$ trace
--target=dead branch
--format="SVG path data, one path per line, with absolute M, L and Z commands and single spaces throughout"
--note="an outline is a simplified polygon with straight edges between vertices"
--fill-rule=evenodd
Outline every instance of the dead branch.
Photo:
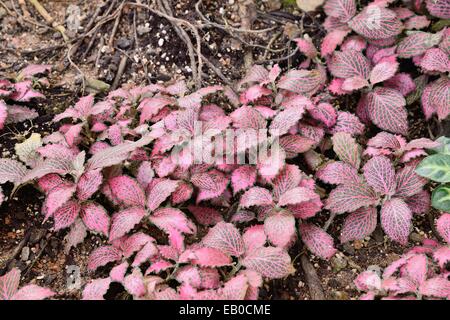
M 239 0 L 239 13 L 241 18 L 241 22 L 242 28 L 248 30 L 252 29 L 252 25 L 256 18 L 256 6 L 253 0 Z M 250 69 L 254 62 L 253 57 L 253 53 L 251 49 L 247 47 L 244 54 L 244 64 L 246 69 Z
M 25 0 L 18 0 L 20 7 L 22 11 L 24 17 L 26 18 L 30 18 L 30 14 L 28 10 L 26 5 Z
M 311 263 L 306 255 L 302 255 L 300 259 L 303 271 L 305 272 L 305 276 L 311 298 L 313 300 L 325 300 L 325 295 L 319 278 L 314 267 Z
M 111 87 L 111 90 L 116 90 L 120 82 L 120 80 L 123 74 L 127 63 L 128 57 L 125 55 L 123 55 L 120 61 L 117 72 L 115 78 Z
M 119 7 L 119 11 L 115 20 L 111 33 L 108 44 L 108 45 L 111 49 L 113 46 L 115 35 L 117 31 L 120 20 L 121 19 L 124 2 L 122 2 L 122 3 Z
M 64 26 L 63 26 L 54 20 L 53 18 L 48 12 L 40 3 L 38 0 L 29 0 L 29 1 L 48 24 L 52 26 L 55 30 L 59 31 L 63 37 L 64 40 L 67 41 L 69 40 L 68 36 L 66 35 Z

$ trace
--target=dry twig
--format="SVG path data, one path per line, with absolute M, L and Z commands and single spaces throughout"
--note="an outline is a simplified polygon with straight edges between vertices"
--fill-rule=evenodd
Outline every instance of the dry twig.
M 38 0 L 29 0 L 29 1 L 35 8 L 48 24 L 52 26 L 55 30 L 59 31 L 63 37 L 64 40 L 67 41 L 69 40 L 68 36 L 66 35 L 64 26 L 63 26 L 54 20 L 54 19 L 48 12 L 40 3 Z

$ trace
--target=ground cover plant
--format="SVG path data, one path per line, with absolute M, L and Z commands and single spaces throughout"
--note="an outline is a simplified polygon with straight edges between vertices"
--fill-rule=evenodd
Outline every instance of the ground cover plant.
M 383 271 L 372 268 L 354 277 L 356 289 L 366 292 L 361 299 L 446 299 L 450 298 L 449 263 L 449 183 L 450 158 L 448 138 L 412 135 L 411 109 L 417 106 L 422 120 L 446 125 L 450 112 L 450 29 L 438 21 L 450 18 L 450 3 L 445 0 L 416 1 L 408 5 L 394 1 L 377 0 L 363 4 L 350 0 L 327 0 L 322 7 L 326 17 L 322 25 L 325 34 L 318 43 L 305 34 L 293 39 L 300 54 L 299 64 L 287 69 L 275 63 L 250 65 L 240 81 L 192 88 L 195 83 L 181 80 L 117 88 L 102 95 L 85 94 L 51 120 L 56 130 L 46 135 L 35 133 L 14 147 L 16 155 L 0 158 L 0 204 L 20 193 L 20 189 L 32 186 L 41 192 L 44 198 L 40 213 L 53 232 L 64 237 L 64 251 L 67 255 L 95 235 L 102 241 L 89 254 L 87 265 L 90 280 L 83 284 L 81 299 L 102 300 L 113 286 L 120 286 L 129 298 L 154 300 L 163 299 L 259 299 L 267 281 L 287 278 L 296 273 L 295 262 L 299 256 L 312 255 L 329 264 L 345 243 L 366 240 L 380 227 L 391 242 L 404 248 L 405 253 Z M 0 79 L 0 129 L 5 131 L 10 123 L 36 118 L 38 114 L 26 104 L 45 97 L 39 91 L 47 80 L 36 76 L 50 72 L 52 66 L 32 64 L 21 71 L 15 79 Z M 58 292 L 32 283 L 19 289 L 20 270 L 10 267 L 0 279 L 0 299 L 44 299 L 58 296 Z M 424 239 L 422 245 L 411 248 L 410 236 L 416 220 L 429 214 L 432 206 L 438 210 L 438 219 L 431 221 L 435 239 Z M 329 231 L 331 226 L 339 229 L 339 238 Z M 354 108 L 344 108 L 350 99 L 355 101 Z

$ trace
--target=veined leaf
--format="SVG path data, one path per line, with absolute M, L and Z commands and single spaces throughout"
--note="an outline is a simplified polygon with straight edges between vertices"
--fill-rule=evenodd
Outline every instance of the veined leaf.
M 416 173 L 431 180 L 443 183 L 450 182 L 450 155 L 442 154 L 436 154 L 427 157 L 418 165 L 416 169 Z
M 432 196 L 432 206 L 437 209 L 439 210 L 446 211 L 450 211 L 450 185 L 441 185 L 433 191 Z

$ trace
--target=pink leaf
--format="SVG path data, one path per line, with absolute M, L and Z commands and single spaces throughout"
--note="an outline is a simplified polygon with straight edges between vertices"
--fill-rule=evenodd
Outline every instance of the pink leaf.
M 213 170 L 203 173 L 199 173 L 192 175 L 191 180 L 192 184 L 199 188 L 200 191 L 197 197 L 197 203 L 203 200 L 206 200 L 218 197 L 224 192 L 228 184 L 229 180 L 223 173 L 217 170 Z
M 54 228 L 55 231 L 68 227 L 74 222 L 78 215 L 80 211 L 80 206 L 78 202 L 73 200 L 70 200 L 58 209 L 55 212 L 53 216 L 55 221 Z
M 76 125 L 71 125 L 68 130 L 64 133 L 65 140 L 69 146 L 70 147 L 71 147 L 78 144 L 81 138 L 80 137 L 83 125 L 82 124 L 78 124 Z
M 412 212 L 404 201 L 398 198 L 392 198 L 384 203 L 381 210 L 381 224 L 383 228 L 386 233 L 391 239 L 404 245 L 408 242 L 408 237 L 411 229 L 412 221 Z
M 384 82 L 384 86 L 390 88 L 394 89 L 398 91 L 404 96 L 406 96 L 416 90 L 416 85 L 413 80 L 410 74 L 406 73 L 398 73 L 392 77 Z
M 151 186 L 148 191 L 147 200 L 147 206 L 151 212 L 156 209 L 176 190 L 178 185 L 178 181 L 171 180 L 167 179 L 161 179 L 157 181 L 153 180 Z
M 256 169 L 254 166 L 246 165 L 245 166 L 241 166 L 234 170 L 231 177 L 231 181 L 233 188 L 233 190 L 235 194 L 241 190 L 245 190 L 250 187 L 254 185 L 256 181 Z
M 134 268 L 131 274 L 127 275 L 124 279 L 123 284 L 127 292 L 131 294 L 134 297 L 140 297 L 146 294 L 147 291 L 144 283 L 144 279 L 142 274 L 139 268 Z
M 426 0 L 426 6 L 431 15 L 432 15 L 439 18 L 446 19 L 450 19 L 450 5 L 448 1 L 444 0 Z
M 242 264 L 248 269 L 253 270 L 270 279 L 277 279 L 285 277 L 291 273 L 293 268 L 291 264 L 291 260 L 290 257 L 286 251 L 280 248 L 276 247 L 261 247 L 252 251 L 242 260 Z
M 247 277 L 241 274 L 232 278 L 226 282 L 224 286 L 220 291 L 220 299 L 227 300 L 244 300 L 249 286 Z
M 155 244 L 151 241 L 148 241 L 136 255 L 133 261 L 132 266 L 135 267 L 139 266 L 158 254 L 158 249 Z
M 297 43 L 297 46 L 302 53 L 307 57 L 309 58 L 313 58 L 316 57 L 317 53 L 317 50 L 311 40 L 312 39 L 306 38 L 298 38 L 293 40 Z
M 431 201 L 429 192 L 425 190 L 423 190 L 418 193 L 410 197 L 406 198 L 405 202 L 413 213 L 418 213 L 416 214 L 425 213 L 430 209 Z
M 354 167 L 344 162 L 338 161 L 336 162 L 332 162 L 327 164 L 316 172 L 316 177 L 326 183 L 333 184 L 345 184 L 358 183 L 362 182 L 361 176 L 359 176 L 358 171 Z
M 240 206 L 243 208 L 254 206 L 270 205 L 273 203 L 272 196 L 268 190 L 264 188 L 258 187 L 253 187 L 245 192 L 242 196 L 240 200 Z
M 373 271 L 367 270 L 369 271 L 365 271 L 358 275 L 358 276 L 354 281 L 355 284 L 358 290 L 365 291 L 369 291 L 374 290 L 376 291 L 381 289 L 381 280 L 377 273 Z
M 314 144 L 317 143 L 313 140 L 299 135 L 285 135 L 287 136 L 283 136 L 280 140 L 280 144 L 284 151 L 289 154 L 296 155 L 299 153 L 303 153 L 306 152 L 311 149 Z
M 178 185 L 176 189 L 172 194 L 171 196 L 172 202 L 174 205 L 182 203 L 189 200 L 191 197 L 194 191 L 192 185 L 188 183 L 181 181 Z
M 331 258 L 336 252 L 336 250 L 334 247 L 333 238 L 329 235 L 322 229 L 312 224 L 308 223 L 300 223 L 299 230 L 301 238 L 304 243 L 311 252 L 320 257 L 327 260 Z
M 374 39 L 385 39 L 400 34 L 403 27 L 401 22 L 393 11 L 376 5 L 376 4 L 366 6 L 358 15 L 356 15 L 348 24 L 355 32 L 367 38 Z
M 342 78 L 346 78 L 359 77 L 363 79 L 368 79 L 370 72 L 370 64 L 368 60 L 361 52 L 353 50 L 343 52 L 335 51 L 330 61 L 328 66 L 331 74 L 336 77 Z
M 152 273 L 158 273 L 172 267 L 172 265 L 171 263 L 164 260 L 159 260 L 159 261 L 152 263 L 150 267 L 146 270 L 145 275 L 148 275 Z
M 337 118 L 336 123 L 334 126 L 331 131 L 333 134 L 339 132 L 346 132 L 352 135 L 359 135 L 363 133 L 365 128 L 364 124 L 358 119 L 355 115 L 348 112 L 338 111 L 338 115 Z
M 19 291 L 13 295 L 12 300 L 42 300 L 51 297 L 56 294 L 56 293 L 49 289 L 34 284 L 30 284 L 25 286 L 18 290 Z
M 83 291 L 82 296 L 82 300 L 104 300 L 104 296 L 108 290 L 111 283 L 111 279 L 109 278 L 105 278 L 103 279 L 95 279 L 91 281 L 86 286 Z
M 372 158 L 365 164 L 363 168 L 364 174 L 368 184 L 373 187 L 375 191 L 385 195 L 392 195 L 395 191 L 396 186 L 395 177 L 395 171 L 393 165 L 389 159 L 383 156 L 377 156 Z
M 277 114 L 270 125 L 269 129 L 272 136 L 279 136 L 283 135 L 288 132 L 288 130 L 300 120 L 303 114 L 305 109 L 302 105 L 293 105 L 288 107 L 287 107 L 282 111 Z
M 64 182 L 53 188 L 47 195 L 42 208 L 42 211 L 45 215 L 45 219 L 47 219 L 53 215 L 56 211 L 58 209 L 62 206 L 69 200 L 71 199 L 75 191 L 76 186 L 68 182 Z
M 14 87 L 15 91 L 8 97 L 11 99 L 18 102 L 27 102 L 34 98 L 44 98 L 46 97 L 42 94 L 33 90 L 32 87 L 32 83 L 30 80 L 26 80 L 14 84 Z
M 321 209 L 322 207 L 322 203 L 318 196 L 317 198 L 314 199 L 309 201 L 294 205 L 290 205 L 288 206 L 288 210 L 297 218 L 303 219 L 307 219 L 312 217 L 316 215 Z
M 69 233 L 64 237 L 65 245 L 64 250 L 66 254 L 69 253 L 71 248 L 74 247 L 83 242 L 87 235 L 87 230 L 82 220 L 80 219 L 76 219 L 74 223 L 71 225 Z
M 109 186 L 113 196 L 117 202 L 125 206 L 138 206 L 143 207 L 145 204 L 145 196 L 144 192 L 136 180 L 133 179 L 128 176 L 119 176 L 111 178 L 108 182 Z
M 125 275 L 129 265 L 128 264 L 127 262 L 124 262 L 119 265 L 116 266 L 111 269 L 110 274 L 111 281 L 118 282 L 120 283 L 123 282 Z
M 96 203 L 87 203 L 82 205 L 80 214 L 81 218 L 86 226 L 89 230 L 97 232 L 102 233 L 107 236 L 108 234 L 110 224 L 110 220 L 109 216 L 103 206 Z
M 257 84 L 250 87 L 243 92 L 240 97 L 241 102 L 245 104 L 252 102 L 264 96 L 272 94 L 272 90 L 266 88 Z
M 431 106 L 435 108 L 439 120 L 445 119 L 450 113 L 450 96 L 448 93 L 450 89 L 450 80 L 446 77 L 442 77 L 437 80 L 431 83 L 430 86 L 428 98 L 428 102 Z M 423 95 L 425 97 L 425 91 Z
M 20 270 L 17 268 L 13 268 L 12 270 L 8 272 L 3 276 L 0 277 L 0 300 L 11 300 L 14 295 L 17 291 L 19 286 L 20 278 Z
M 45 65 L 31 64 L 29 65 L 20 71 L 19 77 L 22 79 L 30 78 L 35 75 L 37 74 L 41 74 L 51 70 L 52 66 L 50 65 Z
M 123 253 L 124 257 L 128 258 L 135 252 L 141 250 L 142 247 L 147 243 L 153 240 L 152 239 L 151 237 L 141 232 L 136 232 L 138 233 L 134 233 L 128 237 L 126 237 L 115 240 L 119 242 L 118 246 L 119 246 Z
M 356 4 L 354 0 L 328 0 L 324 6 L 324 10 L 327 15 L 338 19 L 343 22 L 349 21 L 356 13 Z
M 144 209 L 137 207 L 130 207 L 132 208 L 125 209 L 118 212 L 113 215 L 111 221 L 111 227 L 109 237 L 110 242 L 116 239 L 121 237 L 131 230 L 134 226 L 140 222 L 147 213 Z
M 370 74 L 370 82 L 373 84 L 379 83 L 389 79 L 394 76 L 397 71 L 399 65 L 397 62 L 393 62 L 385 61 L 386 62 L 381 62 L 376 65 L 375 65 Z
M 444 277 L 436 277 L 429 279 L 422 284 L 419 289 L 420 293 L 423 295 L 431 297 L 446 298 L 448 299 L 450 296 L 450 281 Z
M 282 210 L 284 211 L 275 212 L 271 214 L 265 219 L 264 224 L 264 230 L 270 242 L 274 245 L 278 247 L 284 248 L 288 248 L 292 243 L 293 238 L 294 240 L 296 230 L 295 229 L 295 218 L 289 212 Z
M 182 211 L 178 209 L 169 207 L 167 208 L 161 208 L 154 212 L 149 218 L 151 222 L 164 231 L 169 232 L 171 228 L 175 229 L 183 233 L 192 234 L 196 232 L 196 228 L 194 224 L 190 221 Z
M 404 168 L 400 169 L 400 170 L 396 175 L 396 196 L 404 198 L 412 196 L 418 193 L 422 190 L 422 187 L 426 184 L 427 180 L 415 173 L 415 165 L 406 164 Z
M 122 256 L 121 252 L 116 248 L 112 246 L 102 246 L 97 248 L 90 254 L 88 262 L 88 270 L 94 271 L 98 268 L 107 264 L 110 262 L 121 260 Z
M 408 259 L 407 263 L 402 267 L 401 271 L 401 275 L 410 278 L 414 282 L 417 287 L 421 285 L 425 281 L 427 277 L 427 259 L 426 255 L 422 254 L 418 254 Z
M 278 87 L 299 94 L 303 94 L 309 96 L 315 93 L 324 82 L 324 78 L 322 74 L 319 70 L 291 70 L 284 75 L 278 82 Z
M 335 213 L 339 213 L 350 212 L 354 211 L 359 208 L 377 204 L 378 202 L 378 197 L 374 191 L 371 187 L 363 183 L 356 183 L 352 184 L 340 185 L 332 191 L 327 200 L 325 208 Z
M 244 84 L 249 83 L 257 82 L 259 83 L 263 81 L 267 78 L 269 73 L 267 69 L 261 65 L 253 65 L 247 72 L 245 76 L 239 83 L 240 86 Z
M 319 103 L 318 105 L 313 108 L 309 109 L 308 110 L 310 114 L 313 118 L 318 120 L 324 123 L 327 127 L 331 127 L 336 123 L 337 115 L 336 111 L 332 105 L 328 103 Z
M 230 256 L 229 256 L 222 251 L 218 249 L 209 247 L 206 247 L 195 250 L 193 254 L 193 263 L 201 266 L 208 267 L 218 267 L 230 265 L 232 261 Z
M 361 147 L 357 144 L 355 140 L 350 134 L 343 132 L 337 132 L 332 136 L 333 148 L 334 152 L 338 155 L 339 159 L 351 165 L 355 168 L 359 168 L 361 160 Z
M 2 130 L 3 129 L 6 122 L 6 120 L 8 116 L 7 106 L 6 103 L 2 102 L 4 101 L 2 99 L 0 102 L 0 130 Z
M 400 58 L 409 58 L 423 54 L 427 50 L 435 45 L 439 43 L 441 37 L 437 34 L 428 33 L 419 31 L 412 34 L 408 36 L 401 41 L 400 42 L 397 47 L 397 53 Z
M 349 78 L 345 79 L 343 83 L 342 84 L 341 88 L 347 92 L 349 92 L 363 88 L 369 85 L 368 81 L 367 80 L 363 78 L 358 76 L 356 76 Z
M 198 223 L 205 226 L 213 226 L 217 224 L 218 222 L 223 221 L 223 217 L 222 216 L 218 211 L 212 208 L 190 205 L 189 204 L 188 209 L 194 216 Z
M 233 122 L 233 126 L 236 128 L 240 128 L 244 129 L 248 128 L 257 129 L 261 129 L 266 127 L 266 121 L 260 112 L 249 106 L 243 106 L 231 112 L 230 116 Z
M 380 128 L 395 133 L 406 134 L 408 129 L 407 112 L 405 108 L 406 103 L 405 99 L 401 93 L 393 89 L 380 87 L 377 87 L 367 95 L 368 110 L 371 120 Z
M 245 252 L 248 254 L 252 251 L 258 248 L 264 247 L 267 241 L 267 237 L 263 225 L 254 225 L 254 226 L 247 228 L 243 235 L 243 239 L 245 248 Z
M 418 30 L 426 28 L 430 25 L 431 21 L 425 16 L 417 15 L 415 15 L 406 20 L 404 24 L 406 29 L 412 30 L 410 29 L 416 29 Z
M 210 86 L 202 88 L 193 93 L 189 95 L 187 95 L 178 99 L 178 103 L 180 107 L 188 109 L 196 108 L 201 106 L 201 102 L 203 98 L 204 97 L 210 94 L 214 93 L 223 89 L 221 86 L 215 85 L 217 86 Z
M 319 197 L 314 191 L 308 188 L 302 187 L 297 187 L 287 191 L 281 195 L 278 201 L 278 205 L 281 206 L 292 205 L 297 204 L 311 200 Z
M 207 235 L 202 239 L 202 244 L 208 247 L 213 248 L 220 250 L 226 254 L 232 256 L 241 256 L 244 252 L 244 243 L 240 234 L 237 228 L 231 223 L 219 222 L 214 227 L 210 229 Z
M 156 97 L 152 97 L 143 99 L 140 103 L 138 107 L 138 108 L 141 112 L 140 117 L 140 124 L 144 123 L 148 120 L 149 120 L 154 116 L 163 108 L 168 105 L 172 104 L 175 102 L 171 99 L 163 96 L 158 96 Z
M 300 182 L 302 177 L 301 172 L 296 165 L 289 165 L 287 164 L 276 177 L 272 180 L 274 197 L 277 201 L 279 199 L 280 195 L 298 186 Z
M 450 214 L 448 213 L 443 213 L 440 218 L 437 220 L 436 225 L 437 230 L 441 236 L 445 239 L 446 242 L 450 244 Z
M 450 61 L 448 55 L 442 50 L 438 48 L 433 48 L 428 50 L 427 50 L 425 54 L 421 60 L 420 65 L 425 71 L 430 72 L 446 72 L 450 70 Z
M 153 139 L 152 135 L 147 135 L 136 141 L 132 142 L 127 141 L 119 145 L 103 149 L 95 153 L 88 161 L 86 170 L 92 170 L 112 166 L 121 162 L 128 158 L 129 154 L 133 151 L 140 147 L 144 146 L 150 143 Z
M 446 264 L 450 261 L 450 247 L 448 246 L 442 246 L 433 252 L 433 259 L 438 262 L 439 266 L 443 269 L 444 269 Z
M 20 182 L 27 172 L 27 168 L 20 162 L 16 160 L 10 159 L 0 159 L 0 184 L 3 184 L 9 181 L 16 184 Z
M 361 208 L 356 211 L 349 214 L 345 219 L 344 224 L 342 228 L 341 241 L 343 243 L 350 241 L 357 240 L 361 240 L 370 235 L 375 230 L 377 223 L 377 212 L 376 208 L 372 207 L 365 208 Z
M 5 195 L 4 195 L 3 190 L 0 185 L 0 206 L 1 206 L 5 199 Z
M 323 39 L 323 40 L 321 44 L 321 55 L 324 57 L 332 53 L 336 50 L 337 46 L 340 45 L 351 30 L 347 28 L 343 30 L 339 29 L 337 29 L 333 30 L 326 35 Z
M 99 188 L 102 183 L 103 178 L 102 174 L 100 170 L 91 170 L 93 171 L 88 171 L 83 174 L 78 181 L 77 186 L 77 196 L 80 201 L 84 201 L 89 199 Z
M 379 148 L 388 148 L 394 150 L 398 150 L 402 148 L 406 145 L 406 141 L 402 136 L 398 135 L 394 135 L 390 133 L 384 132 L 380 132 L 375 136 L 368 141 L 367 144 L 369 146 Z

